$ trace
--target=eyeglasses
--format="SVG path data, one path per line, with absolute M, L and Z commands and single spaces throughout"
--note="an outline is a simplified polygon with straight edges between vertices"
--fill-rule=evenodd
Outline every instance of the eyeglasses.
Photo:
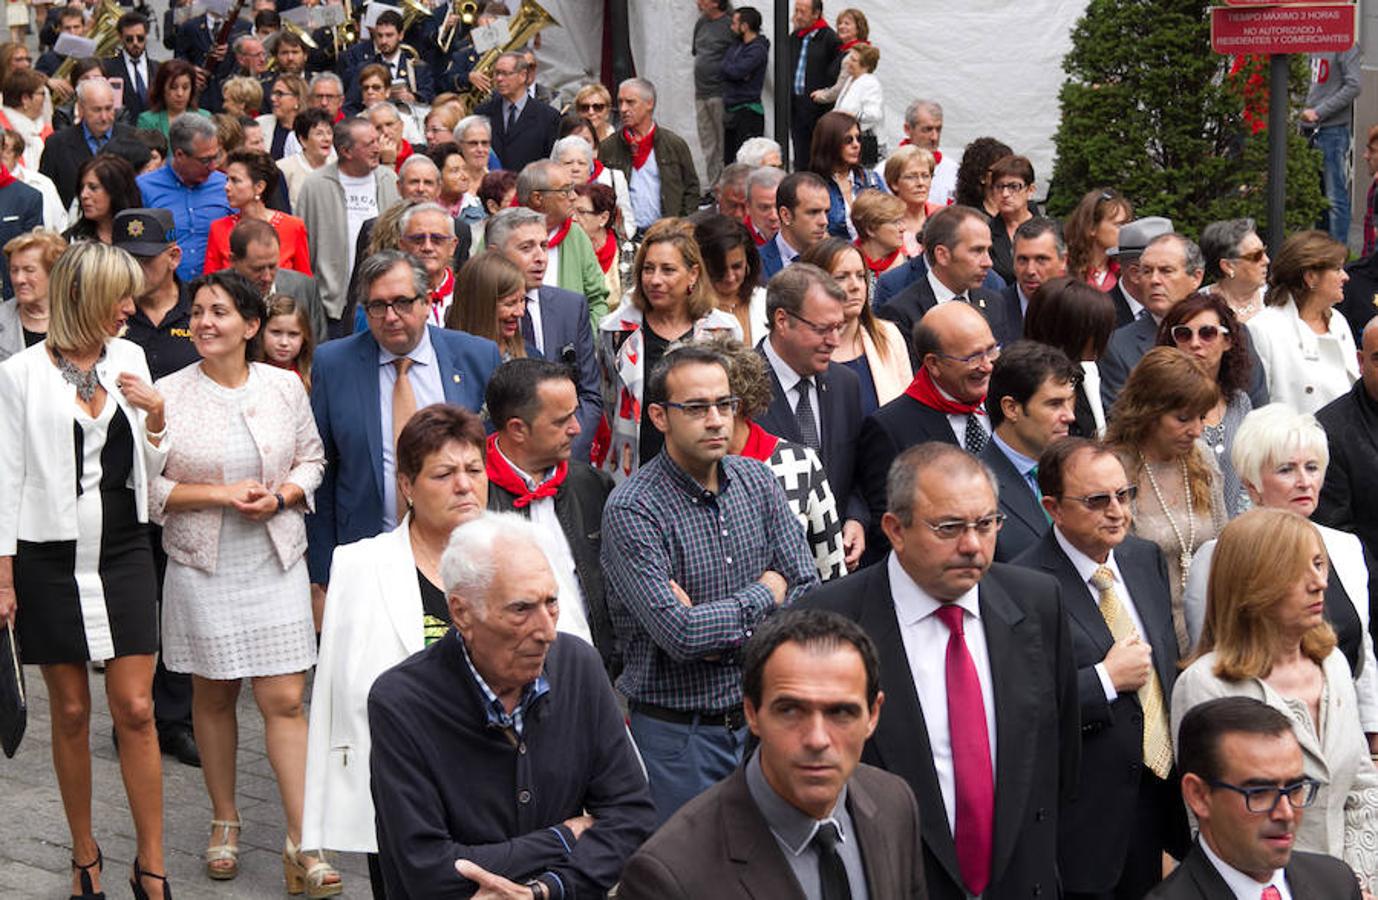
M 608 104 L 604 103 L 578 103 L 576 109 L 580 112 L 603 112 L 608 108 Z
M 460 142 L 462 146 L 473 147 L 487 147 L 492 145 L 490 140 L 476 140 L 465 140 Z
M 997 194 L 1017 193 L 1026 189 L 1027 185 L 1023 182 L 1004 182 L 993 185 L 992 190 Z
M 972 521 L 956 520 L 945 520 L 939 523 L 923 522 L 939 539 L 946 541 L 957 540 L 969 530 L 974 530 L 978 535 L 987 536 L 999 530 L 1007 517 L 1002 513 L 993 513 Z
M 132 43 L 144 43 L 146 40 L 146 35 L 129 34 L 122 37 L 122 41 L 127 44 Z
M 576 196 L 576 191 L 574 185 L 570 185 L 562 188 L 553 188 L 534 189 L 532 193 L 549 193 L 562 195 L 567 197 Z
M 399 297 L 391 301 L 373 300 L 366 303 L 364 307 L 368 317 L 377 320 L 385 319 L 390 310 L 400 316 L 404 316 L 412 312 L 415 305 L 423 299 L 419 295 L 410 297 Z
M 293 92 L 286 90 L 271 90 L 271 96 L 275 98 L 282 98 L 293 97 L 297 96 Z
M 517 76 L 522 73 L 515 69 L 509 70 L 500 70 L 494 69 L 492 73 L 494 77 L 500 77 L 504 78 Z
M 954 356 L 942 353 L 934 354 L 942 358 L 967 366 L 976 365 L 983 361 L 993 362 L 999 358 L 1003 344 L 997 343 L 988 348 L 963 357 Z
M 1208 780 L 1208 784 L 1216 788 L 1228 789 L 1244 796 L 1246 808 L 1252 814 L 1271 814 L 1285 795 L 1292 808 L 1305 808 L 1312 805 L 1318 793 L 1319 782 L 1308 777 L 1291 784 L 1280 786 L 1264 786 L 1242 787 L 1215 779 Z
M 432 244 L 440 246 L 456 240 L 456 236 L 439 233 L 419 233 L 415 234 L 403 235 L 401 240 L 409 244 L 419 246 L 427 244 Z
M 1182 344 L 1190 342 L 1194 334 L 1202 343 L 1209 344 L 1214 343 L 1219 337 L 1230 333 L 1228 329 L 1221 326 L 1207 324 L 1196 327 L 1195 332 L 1189 325 L 1177 325 L 1172 327 L 1170 331 L 1171 336 L 1175 343 Z
M 1266 248 L 1261 247 L 1258 249 L 1246 254 L 1239 254 L 1234 259 L 1256 263 L 1261 262 L 1266 255 Z
M 195 156 L 184 151 L 177 150 L 184 155 L 205 167 L 213 167 L 220 158 L 220 154 L 218 153 L 205 156 Z
M 1092 511 L 1103 511 L 1108 509 L 1112 498 L 1121 506 L 1126 506 L 1136 497 L 1138 489 L 1137 485 L 1127 485 L 1113 492 L 1101 492 L 1084 496 L 1062 495 L 1062 499 L 1076 500 Z
M 826 338 L 830 336 L 840 336 L 845 328 L 845 322 L 834 325 L 819 325 L 807 319 L 800 314 L 789 310 L 785 310 L 786 314 L 802 323 L 813 331 L 819 338 Z
M 716 409 L 719 415 L 725 418 L 736 414 L 741 404 L 740 398 L 734 396 L 712 401 L 693 401 L 686 403 L 681 403 L 666 401 L 659 405 L 667 408 L 678 409 L 689 418 L 695 420 L 704 419 L 710 409 Z

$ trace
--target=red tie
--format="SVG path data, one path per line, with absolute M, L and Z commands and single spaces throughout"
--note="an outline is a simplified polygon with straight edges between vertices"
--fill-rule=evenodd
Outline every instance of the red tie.
M 964 639 L 963 608 L 953 603 L 941 607 L 936 614 L 950 631 L 945 662 L 950 740 L 954 768 L 956 801 L 954 837 L 959 865 L 967 890 L 974 895 L 982 894 L 989 884 L 992 843 L 994 796 L 989 737 L 982 693 L 976 669 Z
M 1270 885 L 1263 889 L 1260 900 L 1281 900 L 1281 894 L 1277 887 Z

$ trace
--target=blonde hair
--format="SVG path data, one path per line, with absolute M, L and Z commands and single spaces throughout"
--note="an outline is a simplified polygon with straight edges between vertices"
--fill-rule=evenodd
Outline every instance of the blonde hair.
M 907 209 L 905 202 L 895 195 L 874 189 L 860 191 L 853 202 L 851 217 L 859 238 L 864 239 L 870 237 L 884 224 L 901 220 Z
M 1203 629 L 1192 659 L 1216 651 L 1215 676 L 1232 681 L 1267 676 L 1273 667 L 1280 637 L 1276 611 L 1305 576 L 1314 554 L 1326 552 L 1319 532 L 1312 523 L 1288 509 L 1254 508 L 1228 523 L 1220 534 L 1212 556 Z M 1333 627 L 1323 621 L 1302 636 L 1301 652 L 1319 665 L 1337 644 Z
M 919 160 L 928 170 L 931 177 L 936 167 L 936 158 L 928 149 L 911 144 L 907 144 L 897 149 L 887 158 L 884 168 L 884 180 L 889 188 L 894 191 L 905 168 L 914 160 Z
M 463 301 L 452 304 L 446 315 L 445 328 L 464 332 L 495 341 L 510 358 L 525 357 L 525 345 L 520 331 L 510 339 L 505 339 L 499 332 L 497 309 L 499 301 L 515 293 L 525 293 L 525 276 L 521 269 L 499 250 L 490 248 L 467 261 L 459 271 L 455 288 L 455 296 Z
M 40 250 L 40 261 L 45 271 L 51 272 L 55 263 L 69 246 L 67 240 L 55 231 L 42 228 L 37 228 L 17 236 L 6 243 L 2 249 L 6 258 L 12 259 L 14 255 L 32 250 Z
M 697 269 L 697 275 L 687 297 L 687 314 L 691 320 L 697 321 L 710 313 L 714 308 L 714 295 L 708 290 L 706 270 L 698 244 L 694 237 L 694 228 L 685 218 L 663 218 L 648 228 L 635 256 L 633 267 L 634 285 L 630 293 L 630 300 L 633 306 L 644 314 L 647 310 L 647 305 L 640 290 L 641 272 L 649 248 L 658 243 L 670 243 L 676 247 L 686 268 Z
M 119 303 L 142 293 L 144 281 L 140 264 L 123 249 L 95 241 L 75 243 L 59 257 L 49 274 L 49 298 L 50 320 L 46 343 L 55 350 L 84 351 L 105 345 L 110 338 L 107 328 Z
M 224 100 L 236 102 L 242 107 L 242 115 L 256 115 L 260 110 L 263 100 L 263 89 L 261 84 L 257 79 L 246 76 L 236 76 L 230 78 L 223 83 L 222 90 L 222 96 Z

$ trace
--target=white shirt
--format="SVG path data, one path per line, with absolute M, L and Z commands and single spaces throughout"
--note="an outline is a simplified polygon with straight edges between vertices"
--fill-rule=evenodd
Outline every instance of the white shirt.
M 353 272 L 357 239 L 364 222 L 379 215 L 376 181 L 373 172 L 361 177 L 349 176 L 340 171 L 339 178 L 344 192 L 348 239 L 346 272 Z
M 914 685 L 924 717 L 937 778 L 944 803 L 950 833 L 955 833 L 955 773 L 947 712 L 947 694 L 945 660 L 950 631 L 935 614 L 942 605 L 919 587 L 902 567 L 893 551 L 887 557 L 887 567 L 895 610 Z M 963 628 L 965 641 L 980 682 L 990 744 L 992 772 L 996 771 L 996 739 L 995 702 L 988 649 L 978 601 L 979 587 L 975 587 L 954 602 L 965 610 Z
M 531 318 L 536 348 L 543 356 L 545 351 L 538 289 L 531 289 L 526 292 L 526 312 Z M 548 267 L 547 272 L 551 271 Z
M 1292 896 L 1286 881 L 1285 871 L 1281 869 L 1274 870 L 1270 881 L 1261 883 L 1226 863 L 1212 851 L 1207 841 L 1204 838 L 1198 841 L 1207 858 L 1237 900 L 1260 900 L 1263 890 L 1270 886 L 1275 887 L 1278 891 L 1282 900 L 1291 900 Z
M 791 410 L 797 410 L 801 396 L 799 385 L 804 379 L 776 353 L 768 334 L 762 344 L 765 355 L 790 404 Z M 823 437 L 817 379 L 813 379 L 810 394 L 810 403 L 816 430 L 821 444 Z
M 542 283 L 548 286 L 559 287 L 558 278 L 559 255 L 560 251 L 559 247 L 553 245 L 548 247 L 548 260 Z M 559 229 L 548 232 L 548 237 L 552 240 Z M 580 227 L 571 223 L 570 227 Z
M 935 274 L 930 267 L 926 273 L 926 277 L 934 294 L 936 304 L 940 305 L 951 301 L 961 296 L 964 300 L 968 297 L 965 292 L 956 292 L 946 286 Z
M 961 154 L 942 153 L 943 158 L 935 167 L 929 193 L 929 202 L 938 206 L 947 205 L 955 193 L 958 164 Z
M 1072 545 L 1055 524 L 1052 529 L 1056 540 L 1084 583 L 1094 604 L 1099 608 L 1101 598 L 1099 590 L 1089 580 L 1101 565 Z M 1148 640 L 1142 620 L 1138 613 L 1129 589 L 1119 569 L 1112 549 L 1104 565 L 1112 572 L 1114 579 L 1114 588 L 1140 637 L 1147 644 Z M 1102 686 L 1107 702 L 1114 702 L 1119 694 L 1102 661 L 1094 667 Z
M 397 524 L 396 511 L 396 456 L 393 444 L 392 407 L 393 391 L 398 371 L 392 361 L 401 357 L 379 346 L 378 358 L 379 398 L 383 456 L 383 513 L 384 531 L 390 530 Z M 421 340 L 406 356 L 414 361 L 406 376 L 411 384 L 417 409 L 445 401 L 436 355 L 427 328 L 422 331 Z
M 146 95 L 152 88 L 147 62 L 148 58 L 146 53 L 141 54 L 136 59 L 121 51 L 120 55 L 123 60 L 128 79 L 128 84 L 133 89 L 136 85 L 135 74 L 136 70 L 143 82 Z

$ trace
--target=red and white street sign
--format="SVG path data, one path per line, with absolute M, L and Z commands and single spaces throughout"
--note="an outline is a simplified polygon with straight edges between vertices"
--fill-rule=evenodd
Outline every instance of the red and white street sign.
M 1357 38 L 1357 7 L 1352 4 L 1290 4 L 1263 8 L 1241 8 L 1217 7 L 1211 9 L 1211 45 L 1215 52 L 1225 54 L 1280 54 L 1342 52 L 1353 46 Z

